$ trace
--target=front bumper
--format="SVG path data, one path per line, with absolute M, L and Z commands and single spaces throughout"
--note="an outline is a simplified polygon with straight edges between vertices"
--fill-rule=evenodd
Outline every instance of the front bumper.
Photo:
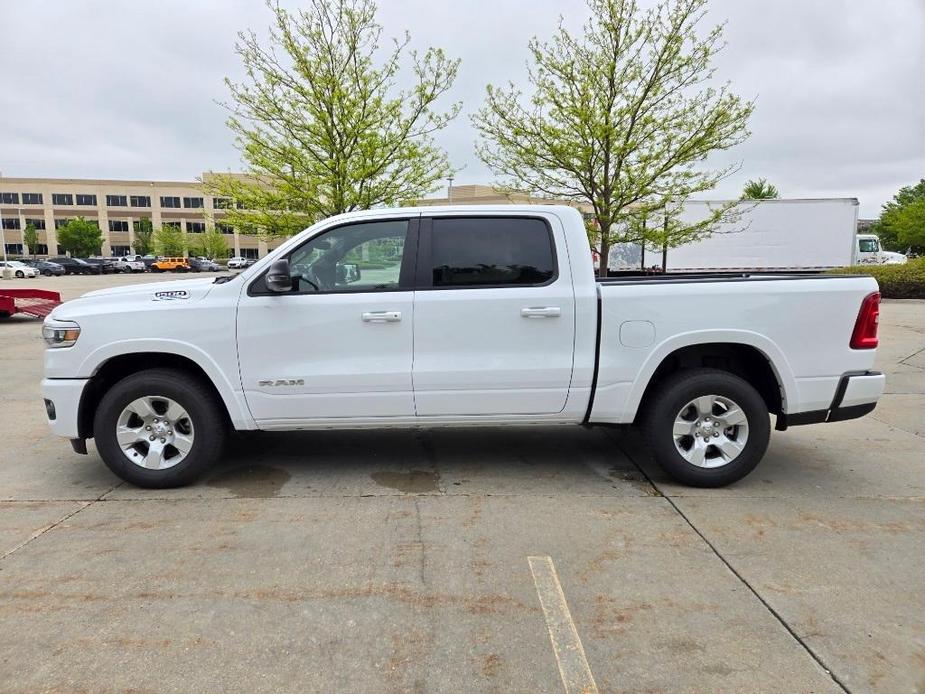
M 78 418 L 80 402 L 86 385 L 90 379 L 43 379 L 42 384 L 42 393 L 45 400 L 46 414 L 50 428 L 54 434 L 70 439 L 80 438 Z
M 826 409 L 794 413 L 783 413 L 777 416 L 776 429 L 782 431 L 791 426 L 842 421 L 861 417 L 873 411 L 885 388 L 886 377 L 883 373 L 874 371 L 844 373 L 839 380 L 831 405 Z

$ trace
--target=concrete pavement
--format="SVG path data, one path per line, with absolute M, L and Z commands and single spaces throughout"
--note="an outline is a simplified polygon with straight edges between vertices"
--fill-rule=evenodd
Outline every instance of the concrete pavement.
M 38 322 L 15 318 L 0 324 L 0 388 L 0 691 L 563 691 L 562 678 L 527 557 L 550 557 L 598 691 L 925 691 L 925 361 L 925 302 L 884 302 L 881 319 L 880 367 L 889 374 L 888 394 L 871 417 L 774 433 L 767 458 L 749 478 L 727 489 L 693 490 L 667 482 L 634 433 L 573 428 L 257 434 L 237 440 L 220 466 L 196 487 L 151 492 L 120 484 L 95 455 L 78 456 L 47 432 L 38 388 L 42 347 Z M 153 277 L 43 279 L 42 286 L 61 286 L 66 298 L 105 284 Z

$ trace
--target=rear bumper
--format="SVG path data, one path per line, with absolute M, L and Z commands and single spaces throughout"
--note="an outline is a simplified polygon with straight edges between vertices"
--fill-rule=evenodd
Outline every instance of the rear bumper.
M 826 409 L 794 413 L 783 413 L 777 416 L 776 429 L 782 431 L 791 426 L 842 421 L 861 417 L 873 411 L 885 388 L 885 375 L 877 371 L 847 372 L 840 379 L 830 406 Z
M 80 439 L 78 419 L 80 401 L 86 385 L 90 379 L 43 379 L 42 384 L 42 393 L 45 400 L 46 414 L 50 428 L 54 434 L 70 439 Z

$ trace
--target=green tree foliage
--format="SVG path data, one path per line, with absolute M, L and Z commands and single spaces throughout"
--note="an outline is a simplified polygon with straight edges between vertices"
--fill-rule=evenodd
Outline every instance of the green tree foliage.
M 69 220 L 57 230 L 57 242 L 60 250 L 67 253 L 74 257 L 85 257 L 100 253 L 103 237 L 96 221 L 87 220 L 82 217 L 78 217 Z
M 459 103 L 442 112 L 435 110 L 435 102 L 451 88 L 460 62 L 448 59 L 441 49 L 427 49 L 422 55 L 411 50 L 411 74 L 400 76 L 403 55 L 410 39 L 407 34 L 386 53 L 380 51 L 381 26 L 376 22 L 376 6 L 372 0 L 308 0 L 307 8 L 288 12 L 271 0 L 268 5 L 275 17 L 268 44 L 262 45 L 254 32 L 241 33 L 236 47 L 248 78 L 240 84 L 225 80 L 231 95 L 229 124 L 248 169 L 247 175 L 211 174 L 202 181 L 208 193 L 234 200 L 223 220 L 242 228 L 252 227 L 269 236 L 291 235 L 316 220 L 336 214 L 426 195 L 452 170 L 446 154 L 434 144 L 432 136 L 458 114 Z M 398 81 L 411 85 L 403 91 L 396 87 Z
M 196 240 L 190 242 L 189 247 L 190 255 L 203 256 L 212 259 L 223 259 L 228 257 L 229 253 L 229 249 L 227 241 L 224 234 L 214 228 L 208 228 L 204 233 L 196 234 Z
M 776 199 L 780 197 L 778 189 L 764 178 L 758 178 L 760 179 L 747 181 L 743 189 L 741 199 L 755 200 Z
M 884 204 L 880 217 L 872 227 L 872 231 L 878 235 L 885 249 L 904 252 L 910 249 L 920 255 L 925 254 L 925 179 L 921 179 L 918 184 L 901 188 L 891 201 Z
M 149 255 L 154 251 L 153 228 L 152 221 L 148 218 L 142 218 L 138 220 L 134 230 L 134 242 L 133 247 L 136 254 L 143 255 Z
M 154 231 L 153 236 L 154 247 L 159 255 L 169 257 L 180 257 L 185 255 L 187 243 L 181 228 L 170 225 L 164 225 L 159 229 Z
M 472 119 L 481 136 L 477 151 L 481 159 L 503 180 L 503 187 L 585 202 L 592 206 L 599 236 L 602 269 L 607 267 L 610 244 L 623 239 L 625 217 L 632 206 L 658 210 L 698 192 L 710 190 L 736 167 L 707 171 L 696 168 L 710 153 L 730 148 L 748 137 L 747 122 L 754 106 L 731 92 L 728 85 L 716 85 L 711 62 L 722 46 L 722 24 L 700 35 L 697 30 L 706 13 L 706 0 L 664 0 L 649 10 L 641 10 L 634 0 L 587 0 L 592 15 L 581 36 L 573 36 L 561 25 L 550 42 L 530 41 L 532 93 L 528 100 L 512 85 L 503 89 L 489 84 L 485 106 Z M 717 210 L 718 218 L 729 210 Z
M 23 242 L 33 257 L 34 258 L 36 254 L 36 246 L 38 242 L 38 236 L 36 228 L 32 223 L 28 223 L 23 231 Z

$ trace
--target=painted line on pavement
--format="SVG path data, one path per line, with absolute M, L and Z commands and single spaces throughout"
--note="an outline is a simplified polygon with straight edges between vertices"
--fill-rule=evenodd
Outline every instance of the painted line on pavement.
M 527 557 L 541 606 L 544 613 L 550 638 L 557 662 L 561 678 L 567 694 L 597 694 L 598 689 L 589 666 L 581 641 L 571 615 L 551 557 L 546 556 Z

